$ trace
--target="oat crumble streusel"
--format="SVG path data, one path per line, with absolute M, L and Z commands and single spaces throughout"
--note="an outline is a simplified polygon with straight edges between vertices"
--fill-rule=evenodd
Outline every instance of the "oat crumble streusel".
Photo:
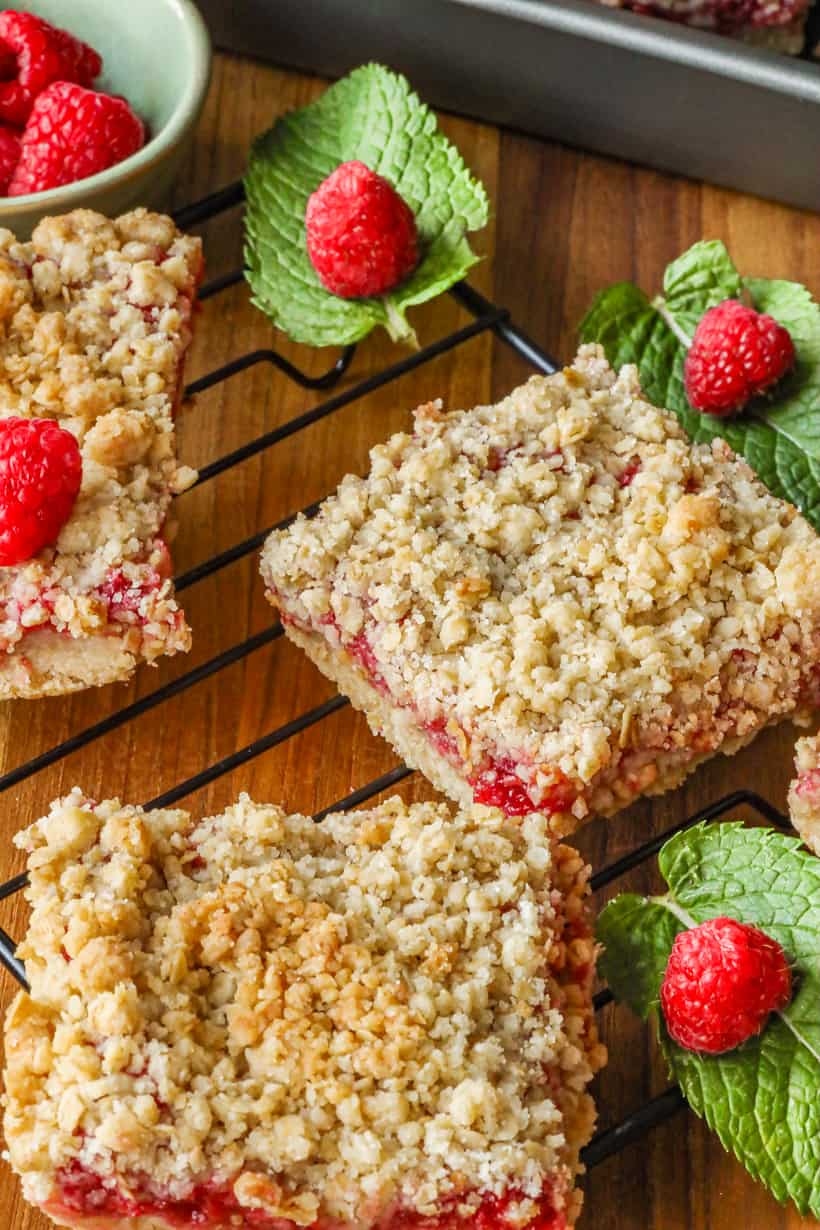
M 5 1132 L 9 1155 L 28 1198 L 64 1225 L 176 1226 L 174 1212 L 204 1210 L 196 1225 L 274 1227 L 392 1224 L 408 1227 L 445 1209 L 455 1226 L 489 1200 L 499 1213 L 498 1226 L 523 1229 L 538 1213 L 554 1212 L 556 1230 L 574 1224 L 581 1198 L 574 1189 L 579 1149 L 591 1134 L 595 1114 L 585 1086 L 606 1055 L 597 1039 L 591 1001 L 594 949 L 585 908 L 588 869 L 574 850 L 550 843 L 545 817 L 533 814 L 518 824 L 487 808 L 456 814 L 446 805 L 388 802 L 367 811 L 331 816 L 321 824 L 242 798 L 223 814 L 197 822 L 184 811 L 144 812 L 113 801 L 93 805 L 76 790 L 15 840 L 29 852 L 31 923 L 21 948 L 32 992 L 18 994 L 6 1021 Z M 207 1199 L 218 1198 L 226 1220 L 209 1221 Z
M 773 496 L 723 441 L 693 446 L 673 416 L 643 399 L 633 366 L 614 374 L 599 347 L 585 346 L 573 366 L 550 378 L 535 377 L 497 405 L 447 413 L 435 402 L 417 410 L 413 434 L 399 434 L 372 451 L 369 477 L 348 476 L 315 515 L 270 536 L 262 555 L 262 575 L 291 635 L 413 765 L 455 800 L 494 803 L 521 814 L 534 806 L 551 812 L 556 831 L 568 831 L 589 814 L 611 814 L 639 795 L 676 786 L 697 762 L 718 751 L 733 752 L 768 723 L 787 717 L 802 721 L 820 699 L 820 540 L 794 508 Z
M 176 460 L 173 417 L 181 394 L 184 357 L 190 341 L 192 309 L 202 270 L 201 240 L 179 233 L 171 218 L 141 209 L 112 220 L 86 209 L 42 220 L 29 242 L 18 242 L 10 231 L 0 229 L 0 415 L 54 419 L 79 439 L 84 479 L 76 505 L 56 544 L 25 564 L 0 569 L 0 698 L 58 693 L 129 676 L 138 660 L 187 649 L 191 636 L 174 598 L 168 551 L 161 535 L 172 497 L 194 481 L 195 473 Z

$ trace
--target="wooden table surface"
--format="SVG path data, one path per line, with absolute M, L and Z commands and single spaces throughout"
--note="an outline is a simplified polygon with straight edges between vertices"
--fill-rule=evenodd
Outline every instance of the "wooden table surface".
M 487 186 L 494 205 L 494 222 L 476 241 L 485 259 L 471 279 L 551 352 L 566 359 L 574 352 L 576 324 L 599 287 L 622 278 L 656 289 L 666 263 L 700 237 L 725 240 L 742 272 L 798 279 L 820 293 L 820 217 L 447 116 L 442 125 Z M 280 640 L 4 792 L 0 809 L 0 879 L 22 869 L 10 837 L 77 783 L 91 796 L 144 802 L 333 695 L 331 687 L 295 648 Z M 370 446 L 406 424 L 409 407 L 435 396 L 454 408 L 497 398 L 530 373 L 524 364 L 486 334 L 181 497 L 174 557 L 180 573 L 327 493 L 347 471 L 363 471 Z M 722 1149 L 690 1112 L 684 1112 L 587 1176 L 583 1226 L 609 1230 L 789 1230 L 809 1224 L 775 1203 Z M 191 654 L 139 672 L 134 682 L 68 698 L 0 705 L 1 770 L 8 771 L 272 623 L 253 554 L 188 589 L 183 599 L 195 637 Z M 347 707 L 185 800 L 200 814 L 222 809 L 240 790 L 306 813 L 325 806 L 398 763 L 392 751 Z M 181 173 L 176 203 L 197 198 L 241 175 L 249 142 L 280 111 L 307 103 L 322 90 L 322 82 L 220 55 L 195 147 Z M 735 787 L 750 786 L 783 806 L 795 731 L 783 725 L 731 760 L 714 760 L 671 796 L 637 805 L 614 821 L 591 823 L 578 839 L 596 868 Z M 201 465 L 321 401 L 262 364 L 200 396 L 179 422 L 182 460 Z M 252 348 L 272 346 L 315 373 L 324 370 L 335 355 L 290 346 L 253 307 L 242 284 L 204 305 L 188 371 L 193 378 Z M 668 1084 L 648 1030 L 622 1009 L 608 1008 L 602 1021 L 611 1063 L 597 1084 L 601 1125 L 611 1125 Z M 210 277 L 238 267 L 242 250 L 241 215 L 234 209 L 203 228 Z M 0 1228 L 44 1230 L 48 1222 L 25 1207 L 16 1181 L 4 1163 L 0 1172 Z M 465 313 L 447 296 L 414 312 L 423 345 L 467 322 Z M 374 336 L 359 348 L 344 388 L 401 356 L 383 336 Z M 25 926 L 25 907 L 19 896 L 3 904 L 0 924 L 17 937 Z M 400 787 L 408 799 L 428 797 L 432 789 L 416 774 Z M 631 887 L 650 888 L 651 868 L 632 876 Z M 3 1001 L 14 992 L 10 977 L 1 975 Z

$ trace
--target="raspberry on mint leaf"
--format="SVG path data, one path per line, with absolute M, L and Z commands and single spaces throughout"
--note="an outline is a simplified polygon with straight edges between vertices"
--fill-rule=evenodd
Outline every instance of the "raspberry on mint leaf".
M 322 283 L 328 291 L 343 298 L 363 298 L 383 295 L 405 280 L 416 267 L 419 257 L 417 229 L 413 212 L 391 184 L 360 161 L 344 162 L 322 182 L 308 200 L 306 212 L 307 247 L 310 260 Z
M 684 381 L 687 397 L 692 407 L 704 413 L 719 416 L 731 415 L 742 409 L 751 399 L 764 393 L 774 385 L 794 366 L 796 355 L 790 333 L 768 314 L 762 314 L 734 299 L 728 299 L 705 312 L 698 325 L 684 363 Z
M 658 1027 L 659 1042 L 671 1079 L 677 1082 L 688 1103 L 757 1182 L 764 1184 L 779 1202 L 792 1201 L 798 1212 L 820 1221 L 820 1137 L 817 1094 L 820 1087 L 820 1045 L 818 1038 L 820 988 L 820 859 L 804 848 L 793 833 L 776 828 L 726 820 L 689 826 L 674 834 L 659 851 L 658 868 L 666 889 L 651 898 L 626 891 L 607 903 L 597 919 L 596 940 L 604 948 L 597 969 L 616 999 Z M 730 1224 L 749 1225 L 741 1216 Z
M 139 150 L 145 142 L 145 126 L 125 100 L 96 92 L 68 82 L 56 82 L 42 92 L 37 99 L 23 134 L 21 156 L 8 189 L 9 196 L 33 193 L 84 179 L 120 162 Z
M 478 259 L 466 236 L 487 224 L 489 209 L 487 194 L 404 77 L 372 62 L 352 71 L 304 108 L 284 114 L 252 143 L 245 180 L 246 273 L 254 304 L 294 341 L 314 346 L 346 346 L 359 342 L 375 328 L 384 328 L 394 343 L 418 345 L 407 312 L 442 293 L 462 278 Z M 375 173 L 383 167 L 390 181 Z
M 0 14 L 0 122 L 21 126 L 25 125 L 37 97 L 43 90 L 56 81 L 73 82 L 89 87 L 102 70 L 102 60 L 95 50 L 69 33 L 30 13 L 4 9 Z
M 709 1054 L 720 1054 L 734 1049 L 750 1038 L 761 1033 L 772 1013 L 782 1010 L 791 998 L 793 978 L 782 947 L 756 927 L 740 923 L 728 917 L 719 917 L 676 934 L 660 991 L 660 1000 L 667 1029 L 672 1039 L 687 1050 Z
M 49 419 L 26 419 L 12 416 L 0 420 L 0 566 L 16 565 L 30 559 L 55 541 L 73 509 L 82 482 L 82 460 L 76 437 Z

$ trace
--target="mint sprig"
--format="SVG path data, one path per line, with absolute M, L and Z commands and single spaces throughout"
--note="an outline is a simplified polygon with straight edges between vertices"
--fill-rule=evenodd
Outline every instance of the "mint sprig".
M 664 1054 L 690 1105 L 718 1135 L 724 1146 L 781 1201 L 791 1199 L 802 1214 L 820 1215 L 820 861 L 802 849 L 798 840 L 770 829 L 750 829 L 738 824 L 702 825 L 676 835 L 661 851 L 658 864 L 670 891 L 664 896 L 649 899 L 626 893 L 605 907 L 598 920 L 597 938 L 606 948 L 598 966 L 617 998 L 629 1004 L 641 1017 L 657 1019 Z M 762 1034 L 726 1055 L 706 1056 L 683 1050 L 668 1037 L 658 1005 L 660 987 L 675 934 L 683 929 L 723 914 L 758 927 L 780 943 L 793 967 L 796 994 L 783 1013 L 773 1016 Z
M 477 260 L 465 236 L 487 224 L 489 209 L 485 188 L 469 173 L 458 151 L 437 129 L 436 117 L 418 98 L 405 78 L 375 63 L 361 67 L 329 88 L 315 103 L 283 117 L 253 143 L 245 183 L 247 199 L 245 261 L 253 302 L 294 340 L 317 346 L 350 344 L 361 339 L 377 325 L 383 325 L 395 340 L 416 341 L 405 315 L 408 309 L 440 294 L 464 276 Z M 346 300 L 325 290 L 308 258 L 304 220 L 308 197 L 339 164 L 356 158 L 388 180 L 414 212 L 422 255 L 419 265 L 406 281 L 384 297 Z
M 820 530 L 820 308 L 803 285 L 782 280 L 741 278 L 723 244 L 718 241 L 699 242 L 666 268 L 662 295 L 653 301 L 631 283 L 618 283 L 600 293 L 580 325 L 581 340 L 600 342 L 614 367 L 627 362 L 637 364 L 644 392 L 650 400 L 674 412 L 691 438 L 700 443 L 721 435 L 745 459 L 774 494 L 791 502 Z M 771 398 L 757 400 L 739 416 L 728 420 L 701 414 L 689 406 L 683 383 L 683 367 L 687 346 L 704 312 L 729 297 L 746 297 L 758 311 L 769 313 L 790 332 L 798 356 L 794 372 L 776 388 Z

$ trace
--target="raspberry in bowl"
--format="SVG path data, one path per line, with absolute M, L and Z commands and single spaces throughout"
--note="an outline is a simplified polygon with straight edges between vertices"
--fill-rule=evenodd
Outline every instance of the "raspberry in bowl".
M 63 214 L 80 205 L 113 216 L 139 205 L 156 205 L 165 201 L 203 106 L 209 78 L 210 46 L 205 26 L 192 0 L 143 0 L 139 6 L 112 5 L 103 0 L 89 0 L 81 6 L 67 6 L 59 0 L 36 0 L 0 12 L 0 28 L 5 17 L 9 28 L 5 58 L 0 57 L 0 225 L 26 240 L 42 217 Z M 53 126 L 75 133 L 67 150 L 52 150 L 48 133 Z M 57 29 L 57 37 L 42 39 L 43 22 Z M 17 162 L 14 157 L 18 140 L 23 144 Z

